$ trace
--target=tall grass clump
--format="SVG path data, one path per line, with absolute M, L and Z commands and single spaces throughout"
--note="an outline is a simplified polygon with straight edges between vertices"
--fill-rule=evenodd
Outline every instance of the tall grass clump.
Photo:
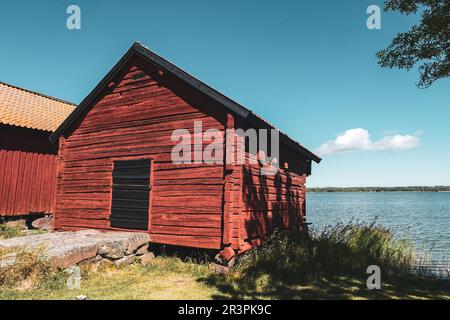
M 14 263 L 0 266 L 0 288 L 5 291 L 10 290 L 18 290 L 23 291 L 40 289 L 55 290 L 63 287 L 67 277 L 62 270 L 55 267 L 47 260 L 42 258 L 42 250 L 35 250 L 31 251 L 23 250 L 14 253 L 9 251 L 0 249 L 0 261 L 12 260 Z
M 381 269 L 384 276 L 391 276 L 408 275 L 411 264 L 416 260 L 416 254 L 405 241 L 397 240 L 390 230 L 372 223 L 351 222 L 347 224 L 338 224 L 334 226 L 329 226 L 319 231 L 309 233 L 302 233 L 295 231 L 276 232 L 261 246 L 250 251 L 241 258 L 233 270 L 232 277 L 240 279 L 247 283 L 263 287 L 272 283 L 283 283 L 287 284 L 307 281 L 320 277 L 332 278 L 331 277 L 347 275 L 365 277 L 367 266 L 378 265 Z

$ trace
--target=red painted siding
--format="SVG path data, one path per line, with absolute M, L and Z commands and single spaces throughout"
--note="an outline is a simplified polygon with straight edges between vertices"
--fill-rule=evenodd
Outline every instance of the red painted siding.
M 275 175 L 262 175 L 260 164 L 250 164 L 247 159 L 256 157 L 247 154 L 246 165 L 232 166 L 226 179 L 227 185 L 225 199 L 229 199 L 229 217 L 227 218 L 227 210 L 224 211 L 224 246 L 230 245 L 233 249 L 243 251 L 260 244 L 276 229 L 282 230 L 291 229 L 303 229 L 303 219 L 306 214 L 305 202 L 306 192 L 306 174 L 299 174 L 285 170 L 278 170 Z
M 152 179 L 150 229 L 151 241 L 158 243 L 220 249 L 222 240 L 222 224 L 224 172 L 224 165 L 191 164 L 187 165 L 178 165 L 171 163 L 171 149 L 179 142 L 171 142 L 172 130 L 184 128 L 193 132 L 194 121 L 203 121 L 203 131 L 213 128 L 223 131 L 227 113 L 209 99 L 196 93 L 193 89 L 166 75 L 161 76 L 151 64 L 135 58 L 114 81 L 115 85 L 113 89 L 103 93 L 83 119 L 61 143 L 59 159 L 55 228 L 61 230 L 69 230 L 86 228 L 113 229 L 110 224 L 112 161 L 128 157 L 150 157 L 154 162 Z M 133 82 L 132 75 L 144 71 L 145 77 Z
M 1 126 L 0 131 L 1 136 L 0 143 L 0 216 L 16 216 L 25 215 L 31 213 L 52 213 L 55 190 L 56 166 L 56 155 L 51 152 L 51 146 L 48 140 L 48 134 L 41 133 L 35 130 L 7 127 Z

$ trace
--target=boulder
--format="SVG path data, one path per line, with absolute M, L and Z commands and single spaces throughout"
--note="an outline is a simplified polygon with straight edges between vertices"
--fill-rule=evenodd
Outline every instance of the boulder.
M 227 264 L 227 267 L 231 269 L 232 268 L 234 267 L 237 261 L 237 256 L 235 256 L 229 260 Z
M 116 265 L 117 266 L 121 267 L 122 266 L 126 266 L 132 264 L 136 259 L 136 257 L 133 253 L 132 255 L 128 255 L 123 257 L 119 259 L 114 262 Z
M 11 266 L 15 264 L 17 256 L 17 254 L 16 252 L 12 252 L 10 253 L 5 254 L 1 256 L 0 257 L 0 268 L 3 268 Z
M 93 261 L 97 262 L 100 258 L 95 256 L 99 255 L 103 258 L 108 259 L 117 260 L 129 255 L 126 251 L 133 252 L 139 250 L 142 254 L 145 250 L 144 246 L 149 243 L 149 233 L 118 232 L 114 231 L 108 232 L 102 232 L 95 230 L 83 230 L 81 231 L 72 231 L 56 232 L 5 239 L 0 239 L 0 248 L 12 252 L 21 250 L 42 252 L 42 259 L 48 259 L 54 263 L 58 267 L 66 268 L 70 266 L 87 260 L 86 264 Z M 11 263 L 12 259 L 10 256 L 3 264 Z
M 155 258 L 155 257 L 154 253 L 150 252 L 151 253 L 148 253 L 138 257 L 140 262 L 143 266 L 145 266 L 151 263 Z
M 224 275 L 228 273 L 229 272 L 229 268 L 225 266 L 221 265 L 218 264 L 213 262 L 209 264 L 209 269 L 215 274 L 220 274 Z
M 37 219 L 32 222 L 32 226 L 37 229 L 42 230 L 46 230 L 48 231 L 52 229 L 52 217 L 48 216 L 50 217 L 45 217 Z
M 148 234 L 143 233 L 141 234 L 137 233 L 127 239 L 128 244 L 125 253 L 126 254 L 128 255 L 134 253 L 136 250 L 144 245 L 148 244 L 149 242 Z
M 63 268 L 68 268 L 68 267 L 79 263 L 79 262 L 93 258 L 97 255 L 98 249 L 98 245 L 93 245 L 89 246 L 84 246 L 74 247 L 69 250 L 65 250 L 62 247 L 61 250 L 56 250 L 52 251 L 50 258 L 51 263 L 58 267 Z
M 109 242 L 99 247 L 98 254 L 102 256 L 103 257 L 113 259 L 119 259 L 125 256 L 125 251 L 122 244 L 118 242 Z
M 85 260 L 82 261 L 78 264 L 81 266 L 93 264 L 97 264 L 101 262 L 104 258 L 101 256 L 97 254 L 95 257 Z
M 149 248 L 149 244 L 146 244 L 142 246 L 136 250 L 135 254 L 139 256 L 144 255 L 148 253 L 149 253 L 148 248 Z

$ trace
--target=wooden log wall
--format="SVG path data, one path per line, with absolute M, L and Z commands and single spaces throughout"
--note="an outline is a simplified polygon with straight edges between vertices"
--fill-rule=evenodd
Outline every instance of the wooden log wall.
M 112 229 L 109 220 L 111 205 L 111 179 L 112 161 L 127 157 L 149 157 L 153 158 L 152 197 L 150 220 L 150 234 L 152 242 L 183 246 L 220 249 L 222 243 L 222 223 L 224 180 L 224 165 L 192 164 L 179 165 L 171 163 L 171 149 L 178 143 L 171 141 L 172 130 L 187 128 L 192 134 L 194 121 L 203 121 L 203 131 L 214 128 L 223 131 L 226 123 L 226 114 L 221 107 L 195 90 L 159 70 L 148 62 L 135 57 L 124 71 L 116 76 L 111 85 L 92 106 L 83 119 L 66 136 L 61 138 L 59 155 L 55 228 L 61 230 L 69 230 L 89 228 L 104 229 Z M 143 72 L 145 77 L 137 76 Z
M 306 214 L 305 204 L 306 188 L 306 174 L 301 175 L 288 171 L 282 170 L 278 170 L 275 175 L 262 175 L 260 170 L 261 166 L 258 164 L 250 164 L 246 162 L 240 169 L 235 171 L 234 186 L 236 190 L 235 201 L 235 211 L 233 223 L 232 238 L 232 248 L 240 250 L 245 250 L 260 244 L 276 229 L 282 230 L 289 229 L 302 229 L 303 218 Z

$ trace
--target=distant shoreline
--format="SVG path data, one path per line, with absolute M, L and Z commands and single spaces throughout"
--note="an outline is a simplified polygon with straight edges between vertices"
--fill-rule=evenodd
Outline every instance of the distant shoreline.
M 433 187 L 425 186 L 414 186 L 410 187 L 327 187 L 311 188 L 307 188 L 307 192 L 316 193 L 334 193 L 357 192 L 373 192 L 377 193 L 384 192 L 450 192 L 450 186 L 437 186 Z

